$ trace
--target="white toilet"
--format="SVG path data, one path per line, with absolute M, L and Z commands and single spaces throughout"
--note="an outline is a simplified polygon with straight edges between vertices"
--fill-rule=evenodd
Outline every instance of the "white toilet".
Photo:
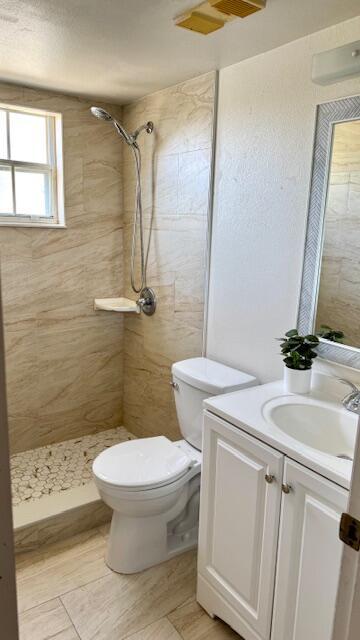
M 134 573 L 161 562 L 196 545 L 198 536 L 198 520 L 200 485 L 202 435 L 202 403 L 205 398 L 241 389 L 257 384 L 254 377 L 206 358 L 194 358 L 175 363 L 172 368 L 172 385 L 174 389 L 177 415 L 184 440 L 172 442 L 163 436 L 131 440 L 111 447 L 102 452 L 93 463 L 94 478 L 101 497 L 114 511 L 112 519 L 107 556 L 107 563 L 114 571 L 122 573 Z

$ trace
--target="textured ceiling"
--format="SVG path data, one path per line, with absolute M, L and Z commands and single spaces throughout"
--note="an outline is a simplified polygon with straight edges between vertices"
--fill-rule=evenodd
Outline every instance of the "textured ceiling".
M 115 102 L 125 103 L 148 93 L 195 76 L 212 69 L 226 66 L 357 15 L 360 11 L 360 0 L 268 0 L 267 9 L 244 20 L 237 20 L 212 35 L 205 37 L 173 26 L 173 18 L 196 3 L 185 0 L 0 0 L 0 79 L 79 94 L 109 99 Z

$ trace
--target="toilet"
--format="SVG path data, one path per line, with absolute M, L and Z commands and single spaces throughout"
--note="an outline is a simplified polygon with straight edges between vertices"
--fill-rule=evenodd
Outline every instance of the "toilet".
M 95 482 L 102 499 L 113 511 L 107 554 L 107 564 L 113 570 L 120 573 L 134 573 L 162 562 L 197 545 L 200 486 L 203 411 L 202 402 L 209 397 L 234 391 L 257 384 L 254 377 L 204 357 L 198 357 L 175 363 L 172 367 L 172 382 L 178 419 L 183 439 L 174 443 L 164 436 L 135 439 L 112 446 L 98 455 L 93 464 L 93 473 Z

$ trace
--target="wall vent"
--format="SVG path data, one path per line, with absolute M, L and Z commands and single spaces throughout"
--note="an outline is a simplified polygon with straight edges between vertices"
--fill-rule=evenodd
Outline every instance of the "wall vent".
M 244 18 L 266 7 L 266 1 L 258 0 L 210 0 L 210 4 L 214 7 L 219 11 L 228 15 Z

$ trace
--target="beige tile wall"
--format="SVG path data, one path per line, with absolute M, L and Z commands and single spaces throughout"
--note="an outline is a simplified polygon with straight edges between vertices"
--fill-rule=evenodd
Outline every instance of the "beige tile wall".
M 10 434 L 12 453 L 89 433 L 121 424 L 124 391 L 124 424 L 136 434 L 142 436 L 164 433 L 173 438 L 178 437 L 178 428 L 170 384 L 170 365 L 177 360 L 201 354 L 202 342 L 208 203 L 212 148 L 215 84 L 215 73 L 201 77 L 149 96 L 124 108 L 124 123 L 131 130 L 150 118 L 155 122 L 155 134 L 142 134 L 140 142 L 143 152 L 143 193 L 146 230 L 152 229 L 147 283 L 155 288 L 158 298 L 158 311 L 152 319 L 144 316 L 126 318 L 124 335 L 122 316 L 93 311 L 93 298 L 125 294 L 135 298 L 129 286 L 131 230 L 135 181 L 130 149 L 121 145 L 112 128 L 94 119 L 89 113 L 90 102 L 74 97 L 0 84 L 0 102 L 56 110 L 63 114 L 64 138 L 66 229 L 0 228 L 0 246 L 4 309 Z M 120 118 L 120 107 L 107 106 Z
M 325 222 L 325 233 L 317 315 L 317 328 L 322 324 L 326 324 L 345 333 L 344 343 L 360 347 L 360 267 L 359 256 L 360 232 L 360 122 L 336 124 L 335 130 L 332 162 Z
M 90 102 L 77 98 L 2 84 L 0 88 L 0 102 L 30 106 L 62 112 L 64 138 L 66 229 L 0 228 L 0 247 L 5 329 L 10 440 L 13 452 L 27 449 L 119 425 L 122 420 L 123 321 L 119 315 L 93 311 L 93 298 L 120 295 L 123 288 L 122 242 L 123 238 L 121 160 L 122 147 L 112 128 L 92 117 L 89 112 Z M 120 113 L 119 107 L 110 106 L 113 112 Z
M 215 74 L 211 73 L 149 96 L 124 108 L 124 123 L 130 131 L 149 119 L 154 120 L 155 130 L 153 135 L 142 134 L 140 144 L 143 151 L 143 199 L 147 233 L 152 225 L 147 284 L 155 289 L 158 300 L 157 312 L 153 317 L 139 316 L 125 318 L 124 347 L 124 426 L 139 437 L 164 434 L 171 438 L 178 438 L 179 434 L 170 380 L 170 370 L 172 362 L 202 354 L 203 316 L 210 172 L 211 166 L 215 87 Z M 124 216 L 125 293 L 132 297 L 129 272 L 131 237 L 131 221 L 135 180 L 130 148 L 124 148 Z

